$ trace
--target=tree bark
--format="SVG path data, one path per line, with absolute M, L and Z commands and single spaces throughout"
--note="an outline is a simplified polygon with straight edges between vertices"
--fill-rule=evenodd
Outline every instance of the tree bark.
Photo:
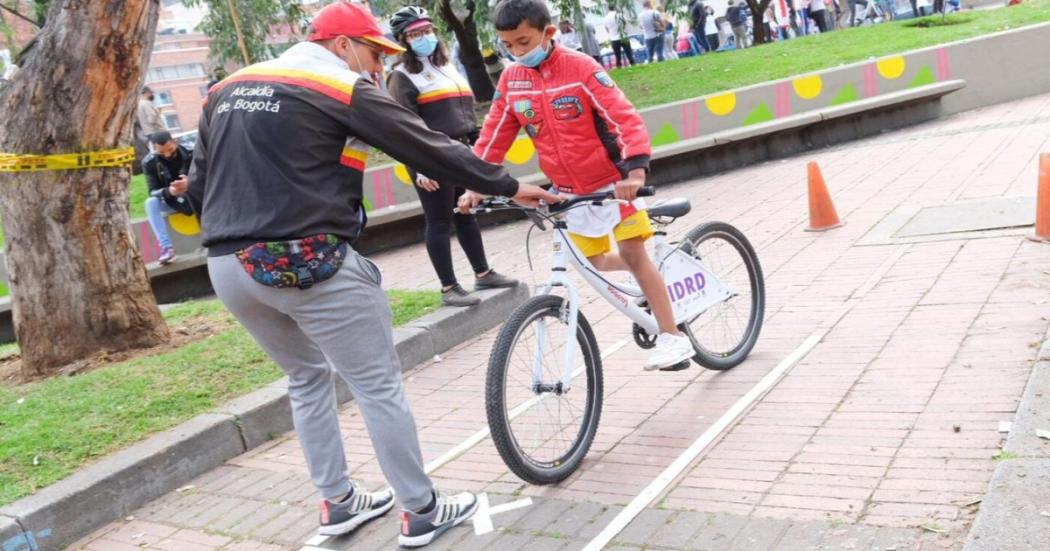
M 451 0 L 438 0 L 438 10 L 443 20 L 456 36 L 459 43 L 459 58 L 467 72 L 466 76 L 477 101 L 491 101 L 495 92 L 495 88 L 487 72 L 479 45 L 477 26 L 474 20 L 475 8 L 474 1 L 465 2 L 470 14 L 462 21 L 455 16 L 451 4 Z
M 763 20 L 763 17 L 772 0 L 746 0 L 752 15 L 753 30 L 753 44 L 760 44 L 769 42 L 769 38 L 766 25 Z
M 129 167 L 53 171 L 0 173 L 0 216 L 3 221 L 7 270 L 10 278 L 14 321 L 23 360 L 23 376 L 31 378 L 53 373 L 57 367 L 101 351 L 148 347 L 167 341 L 171 336 L 156 304 L 147 274 L 131 234 L 128 210 Z M 128 147 L 141 77 L 152 48 L 160 0 L 55 0 L 46 23 L 18 75 L 0 91 L 0 152 L 23 154 L 55 154 Z

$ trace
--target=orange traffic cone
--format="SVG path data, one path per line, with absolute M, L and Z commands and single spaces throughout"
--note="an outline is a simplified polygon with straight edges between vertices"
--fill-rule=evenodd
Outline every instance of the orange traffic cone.
M 1050 243 L 1050 153 L 1043 153 L 1040 157 L 1037 197 L 1035 229 L 1034 234 L 1028 236 L 1029 240 Z
M 807 167 L 808 173 L 808 189 L 810 220 L 810 224 L 806 231 L 819 232 L 839 227 L 843 225 L 838 216 L 819 168 L 816 162 L 810 162 Z

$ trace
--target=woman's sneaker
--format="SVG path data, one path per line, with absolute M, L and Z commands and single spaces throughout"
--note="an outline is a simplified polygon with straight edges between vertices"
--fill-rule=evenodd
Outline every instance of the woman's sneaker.
M 473 493 L 466 492 L 451 496 L 442 496 L 435 489 L 435 501 L 433 508 L 428 513 L 417 513 L 406 510 L 402 511 L 402 523 L 399 544 L 403 547 L 412 548 L 425 546 L 451 528 L 458 525 L 472 517 L 478 508 L 477 498 Z
M 475 289 L 478 290 L 513 287 L 518 284 L 518 280 L 509 277 L 498 273 L 494 270 L 490 270 L 483 276 L 475 278 Z
M 442 304 L 446 306 L 453 306 L 457 307 L 472 306 L 476 305 L 480 303 L 480 298 L 470 293 L 457 283 L 454 286 L 446 290 L 441 291 Z
M 391 509 L 394 503 L 394 494 L 390 489 L 381 492 L 367 493 L 362 491 L 353 483 L 352 496 L 343 502 L 335 503 L 326 499 L 321 501 L 321 509 L 319 535 L 327 535 L 334 536 L 349 533 L 368 521 L 381 516 Z
M 158 260 L 159 264 L 166 265 L 174 261 L 177 255 L 173 247 L 164 247 Z

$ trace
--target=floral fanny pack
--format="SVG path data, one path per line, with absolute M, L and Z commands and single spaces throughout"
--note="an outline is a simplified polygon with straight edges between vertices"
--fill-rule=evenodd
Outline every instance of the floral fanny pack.
M 337 273 L 346 257 L 348 249 L 347 241 L 337 236 L 329 234 L 321 234 L 291 241 L 267 242 L 256 243 L 235 253 L 244 270 L 258 283 L 275 288 L 297 287 L 303 291 L 330 278 Z

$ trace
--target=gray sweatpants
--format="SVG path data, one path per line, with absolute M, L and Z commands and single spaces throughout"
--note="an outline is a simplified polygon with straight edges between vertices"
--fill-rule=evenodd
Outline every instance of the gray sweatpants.
M 313 482 L 325 498 L 343 497 L 350 489 L 345 454 L 338 421 L 334 379 L 336 372 L 348 383 L 365 421 L 380 467 L 404 508 L 417 510 L 430 503 L 432 483 L 425 473 L 415 423 L 403 391 L 400 362 L 393 344 L 391 310 L 381 286 L 379 268 L 350 249 L 341 269 L 331 278 L 307 290 L 270 288 L 254 281 L 243 269 L 234 255 L 208 258 L 208 270 L 217 296 L 287 375 L 294 423 Z

